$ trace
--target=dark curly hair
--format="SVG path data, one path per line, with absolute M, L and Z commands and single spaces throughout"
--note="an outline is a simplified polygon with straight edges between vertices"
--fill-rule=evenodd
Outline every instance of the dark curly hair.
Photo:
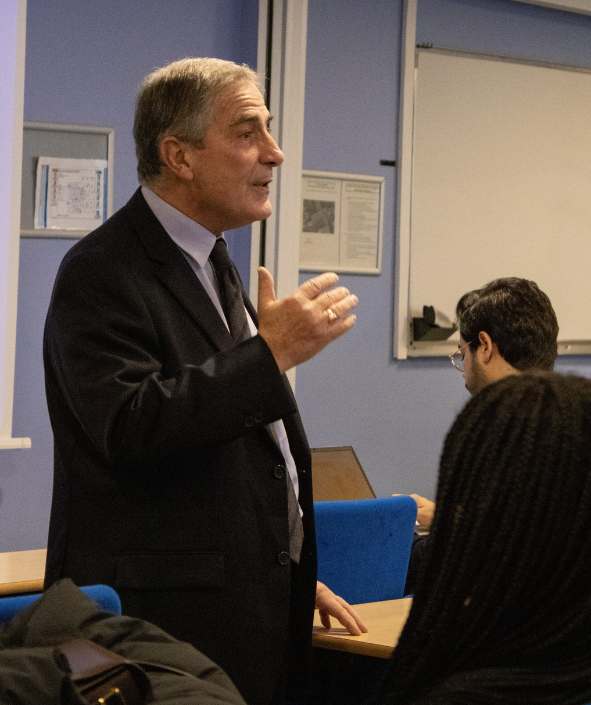
M 591 463 L 591 380 L 545 372 L 531 372 L 506 378 L 485 388 L 468 402 L 448 433 L 441 457 L 436 509 L 429 548 L 410 615 L 393 656 L 381 703 L 424 705 L 492 703 L 565 705 L 591 702 Z
M 522 278 L 508 277 L 494 280 L 483 287 L 466 293 L 459 301 L 456 308 L 456 314 L 462 338 L 469 343 L 473 351 L 479 346 L 478 335 L 481 330 L 487 332 L 496 344 L 502 357 L 517 370 L 538 369 L 552 369 L 557 355 L 558 324 L 554 310 L 548 297 L 535 282 Z

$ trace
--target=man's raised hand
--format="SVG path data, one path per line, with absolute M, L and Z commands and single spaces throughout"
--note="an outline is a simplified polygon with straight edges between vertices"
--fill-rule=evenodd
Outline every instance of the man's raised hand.
M 324 273 L 306 281 L 289 296 L 283 299 L 276 299 L 272 274 L 264 267 L 258 267 L 258 300 L 259 332 L 271 350 L 279 368 L 283 372 L 313 357 L 329 343 L 351 329 L 356 321 L 356 316 L 350 312 L 358 304 L 358 298 L 343 287 L 335 286 L 339 277 L 333 272 Z

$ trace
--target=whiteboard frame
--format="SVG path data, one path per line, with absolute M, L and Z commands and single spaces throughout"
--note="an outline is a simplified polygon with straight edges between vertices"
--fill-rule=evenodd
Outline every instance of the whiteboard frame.
M 408 347 L 407 354 L 407 358 L 442 357 L 448 356 L 457 350 L 459 340 L 458 333 L 443 342 L 414 341 L 410 342 Z M 558 355 L 567 356 L 576 356 L 587 355 L 591 353 L 591 343 L 583 341 L 571 340 L 558 341 Z
M 97 155 L 92 158 L 107 158 L 107 218 L 113 214 L 114 188 L 113 170 L 114 158 L 114 128 L 74 124 L 31 122 L 25 121 L 23 127 L 23 143 L 26 130 L 33 130 L 39 132 L 51 132 L 96 135 L 104 135 L 106 150 L 105 155 Z M 74 230 L 39 228 L 21 228 L 20 233 L 21 237 L 64 239 L 79 239 L 89 232 L 86 230 Z M 61 157 L 68 158 L 73 155 L 64 152 Z
M 413 118 L 414 112 L 414 90 L 417 0 L 405 0 L 403 14 L 401 86 L 397 165 L 398 169 L 395 236 L 394 318 L 393 335 L 393 351 L 395 359 L 407 359 L 410 341 L 409 298 L 411 222 Z
M 591 7 L 589 7 L 589 0 L 514 0 L 514 2 L 520 2 L 524 4 L 537 5 L 547 9 L 577 13 L 582 14 L 591 14 Z M 587 6 L 583 5 L 587 2 Z
M 398 217 L 396 226 L 395 303 L 393 352 L 395 359 L 406 359 L 410 357 L 440 357 L 448 355 L 457 348 L 458 334 L 444 342 L 421 342 L 412 340 L 412 316 L 409 310 L 410 288 L 410 261 L 412 221 L 412 184 L 414 107 L 417 76 L 417 56 L 422 47 L 416 47 L 416 0 L 409 0 L 405 6 L 409 17 L 405 17 L 401 101 L 401 118 L 399 134 L 399 168 Z M 481 59 L 582 73 L 591 75 L 591 69 L 556 63 L 448 49 L 443 47 L 431 47 L 422 51 L 434 51 L 440 54 Z M 558 354 L 565 356 L 591 355 L 591 341 L 565 339 L 558 342 Z

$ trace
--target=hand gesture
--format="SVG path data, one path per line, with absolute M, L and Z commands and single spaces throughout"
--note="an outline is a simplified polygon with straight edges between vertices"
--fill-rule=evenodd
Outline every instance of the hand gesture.
M 304 282 L 292 295 L 282 299 L 276 299 L 272 274 L 265 267 L 258 267 L 259 281 L 258 303 L 259 333 L 271 350 L 279 368 L 283 372 L 313 357 L 329 343 L 351 329 L 355 323 L 357 317 L 350 312 L 358 304 L 358 298 L 343 287 L 335 287 L 339 277 L 334 273 L 325 273 Z

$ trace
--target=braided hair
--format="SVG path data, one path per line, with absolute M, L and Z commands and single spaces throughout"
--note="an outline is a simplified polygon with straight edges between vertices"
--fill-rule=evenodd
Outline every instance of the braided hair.
M 467 403 L 448 433 L 441 457 L 435 516 L 427 556 L 421 572 L 411 612 L 393 656 L 381 703 L 434 705 L 438 703 L 568 704 L 591 702 L 591 380 L 540 372 L 511 376 L 485 388 Z

